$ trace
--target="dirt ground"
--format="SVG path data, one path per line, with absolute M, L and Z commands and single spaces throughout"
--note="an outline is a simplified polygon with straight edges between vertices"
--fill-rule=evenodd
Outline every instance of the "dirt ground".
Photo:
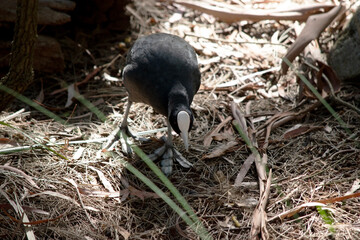
M 181 36 L 196 49 L 202 76 L 202 85 L 191 106 L 195 115 L 194 127 L 190 134 L 190 152 L 185 152 L 181 139 L 174 134 L 175 147 L 194 165 L 189 170 L 175 163 L 173 173 L 169 178 L 192 207 L 214 239 L 249 239 L 255 210 L 260 201 L 259 170 L 253 163 L 240 183 L 239 174 L 251 152 L 234 126 L 234 109 L 241 111 L 248 122 L 246 130 L 250 132 L 266 160 L 265 173 L 271 173 L 268 198 L 265 210 L 266 216 L 262 239 L 277 239 L 360 239 L 360 167 L 360 115 L 354 109 L 328 99 L 330 104 L 346 124 L 348 131 L 318 101 L 304 93 L 293 70 L 282 76 L 279 71 L 282 58 L 304 24 L 296 21 L 263 20 L 258 22 L 244 21 L 229 24 L 217 20 L 212 16 L 164 1 L 134 1 L 130 6 L 133 29 L 127 34 L 104 34 L 98 32 L 80 44 L 68 38 L 60 39 L 67 64 L 65 74 L 51 75 L 36 74 L 36 82 L 24 95 L 34 100 L 43 93 L 42 104 L 65 120 L 66 124 L 58 123 L 20 101 L 15 101 L 8 110 L 0 113 L 0 149 L 20 147 L 19 151 L 0 155 L 0 239 L 31 239 L 32 234 L 38 239 L 198 239 L 196 235 L 168 205 L 117 160 L 101 153 L 101 143 L 122 120 L 127 98 L 120 76 L 124 64 L 126 52 L 137 37 L 156 32 L 166 32 Z M 135 133 L 153 130 L 142 135 L 154 141 L 138 144 L 147 155 L 161 145 L 160 137 L 166 133 L 164 117 L 156 113 L 147 105 L 137 103 L 132 106 L 129 118 L 130 129 Z M 78 86 L 79 93 L 107 117 L 102 123 L 101 116 L 78 101 L 65 108 L 71 91 L 53 92 L 74 83 L 83 81 L 89 75 L 94 76 Z M 134 166 L 171 197 L 169 191 L 141 159 L 124 155 L 118 145 L 115 150 L 120 157 Z M 230 1 L 248 8 L 268 9 L 295 4 L 303 6 L 314 2 L 290 1 L 283 2 L 275 1 Z M 342 88 L 336 95 L 349 104 L 360 108 L 360 86 L 342 83 Z M 325 55 L 333 44 L 340 30 L 334 23 L 322 33 L 315 46 Z M 350 18 L 358 5 L 348 0 L 345 15 Z M 296 68 L 307 62 L 302 55 L 293 62 Z M 59 143 L 47 148 L 38 145 L 45 142 Z

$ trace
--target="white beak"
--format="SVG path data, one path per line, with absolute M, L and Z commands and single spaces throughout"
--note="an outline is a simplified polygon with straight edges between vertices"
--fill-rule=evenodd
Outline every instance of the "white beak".
M 186 151 L 188 151 L 189 146 L 188 139 L 188 132 L 181 132 L 180 135 L 183 140 Z
M 184 145 L 187 152 L 188 150 L 189 145 L 188 138 L 188 134 L 190 126 L 190 115 L 185 111 L 180 111 L 177 116 L 177 123 L 180 130 L 180 135 L 184 142 Z

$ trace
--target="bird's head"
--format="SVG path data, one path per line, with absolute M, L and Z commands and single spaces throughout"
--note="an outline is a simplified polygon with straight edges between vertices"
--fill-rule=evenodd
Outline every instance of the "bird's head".
M 188 134 L 192 127 L 193 123 L 194 117 L 190 109 L 180 109 L 182 110 L 178 110 L 170 112 L 169 119 L 170 124 L 174 131 L 178 133 L 181 137 L 183 140 L 185 147 L 186 151 L 188 151 L 189 143 L 188 138 Z

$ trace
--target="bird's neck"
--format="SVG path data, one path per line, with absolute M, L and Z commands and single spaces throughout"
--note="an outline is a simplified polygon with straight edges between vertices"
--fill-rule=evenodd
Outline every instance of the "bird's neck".
M 168 109 L 169 114 L 176 109 L 177 110 L 189 109 L 190 107 L 188 93 L 187 95 L 186 89 L 182 86 L 176 86 L 171 90 L 169 94 Z
M 178 116 L 179 112 L 183 111 L 187 112 L 190 116 L 191 126 L 193 120 L 192 113 L 190 107 L 190 105 L 189 98 L 185 90 L 184 91 L 180 90 L 176 90 L 178 91 L 170 91 L 169 95 L 168 108 L 168 119 L 170 123 L 173 130 L 179 134 L 180 134 L 180 130 L 178 124 Z

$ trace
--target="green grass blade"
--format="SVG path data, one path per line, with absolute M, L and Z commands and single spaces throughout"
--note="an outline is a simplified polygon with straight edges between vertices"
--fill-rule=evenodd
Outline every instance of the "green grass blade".
M 347 124 L 343 121 L 339 115 L 326 101 L 312 84 L 301 74 L 297 71 L 295 71 L 295 73 L 304 83 L 312 92 L 325 107 L 333 116 L 340 124 L 345 130 L 350 136 L 353 133 L 347 128 Z M 293 66 L 287 58 L 283 58 L 283 60 L 289 67 L 293 69 Z
M 190 216 L 196 227 L 196 231 L 194 230 L 200 237 L 201 239 L 205 239 L 209 240 L 212 239 L 211 235 L 208 233 L 206 229 L 193 210 L 186 200 L 177 189 L 164 174 L 153 162 L 139 147 L 135 145 L 131 145 L 131 147 L 136 154 L 146 163 L 149 167 L 159 178 L 174 196 L 185 210 L 188 215 Z
M 335 233 L 335 228 L 333 227 L 334 221 L 331 215 L 328 210 L 323 209 L 321 206 L 316 206 L 316 208 L 319 214 L 322 218 L 326 225 L 327 224 L 329 226 L 329 230 L 331 233 Z
M 1 90 L 13 96 L 23 102 L 34 108 L 44 114 L 58 122 L 65 125 L 66 124 L 65 120 L 64 120 L 55 114 L 43 107 L 36 103 L 30 99 L 24 96 L 9 88 L 2 84 L 0 84 L 0 90 Z
M 186 224 L 192 228 L 194 232 L 199 235 L 201 239 L 208 240 L 212 239 L 210 235 L 203 229 L 201 224 L 201 222 L 199 226 L 199 222 L 194 222 L 175 202 L 171 199 L 159 188 L 148 178 L 138 170 L 126 161 L 120 158 L 121 157 L 116 157 L 114 153 L 113 152 L 109 152 L 107 153 L 111 154 L 114 159 L 120 161 L 120 163 L 124 166 L 132 173 L 136 176 L 143 182 L 168 204 L 186 223 Z M 148 158 L 146 154 L 141 151 L 141 149 L 136 146 L 132 146 L 132 150 L 133 149 L 139 153 L 140 157 Z M 161 172 L 162 173 L 159 169 L 157 170 Z M 151 161 L 150 158 L 149 161 Z
M 43 148 L 53 153 L 63 159 L 68 160 L 66 157 L 52 149 L 51 147 L 47 146 L 41 142 L 37 140 L 36 139 L 20 129 L 18 129 L 2 121 L 0 121 L 0 125 L 2 125 L 13 129 L 19 132 L 28 138 L 37 143 L 38 144 L 34 147 L 31 148 Z M 22 151 L 26 149 L 21 150 Z M 6 154 L 5 152 L 4 154 Z
M 103 122 L 105 122 L 106 118 L 106 116 L 96 107 L 89 101 L 86 99 L 80 94 L 76 92 L 74 96 L 75 98 L 85 106 L 92 112 Z
M 247 146 L 248 146 L 252 153 L 257 154 L 255 155 L 260 155 L 258 151 L 254 145 L 253 147 L 253 145 L 248 137 L 246 133 L 244 133 L 240 126 L 235 122 L 237 121 L 233 121 L 233 124 L 242 138 L 245 142 Z

